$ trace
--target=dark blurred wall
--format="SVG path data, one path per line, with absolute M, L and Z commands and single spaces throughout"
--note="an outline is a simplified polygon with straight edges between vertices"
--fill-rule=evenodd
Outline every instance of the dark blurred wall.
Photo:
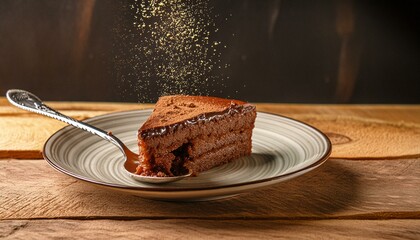
M 420 11 L 415 1 L 357 1 L 251 0 L 233 0 L 210 1 L 214 12 L 229 19 L 218 23 L 219 32 L 213 36 L 228 46 L 221 54 L 222 62 L 230 64 L 222 73 L 216 71 L 208 74 L 221 74 L 227 76 L 220 85 L 211 86 L 215 95 L 257 102 L 336 103 L 420 103 Z M 144 94 L 133 88 L 133 83 L 141 84 L 141 77 L 132 70 L 133 61 L 128 61 L 124 69 L 115 67 L 115 55 L 129 57 L 135 36 L 130 38 L 119 36 L 122 32 L 136 31 L 132 26 L 133 14 L 129 9 L 130 1 L 90 0 L 1 0 L 0 5 L 0 94 L 11 88 L 24 88 L 47 100 L 102 101 L 138 101 L 138 95 Z M 149 101 L 155 101 L 158 96 L 157 91 L 147 92 Z M 122 81 L 121 77 L 132 76 L 131 81 Z

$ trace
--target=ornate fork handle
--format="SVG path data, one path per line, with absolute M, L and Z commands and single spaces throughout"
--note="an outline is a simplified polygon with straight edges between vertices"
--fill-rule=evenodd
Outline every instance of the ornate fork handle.
M 108 141 L 117 145 L 122 150 L 122 144 L 119 139 L 108 133 L 91 125 L 84 122 L 79 121 L 75 119 L 65 115 L 51 108 L 42 102 L 43 101 L 33 94 L 24 90 L 15 89 L 7 90 L 6 96 L 9 102 L 14 105 L 22 109 L 36 113 L 56 119 L 64 122 L 75 127 L 80 129 L 85 130 L 98 136 Z

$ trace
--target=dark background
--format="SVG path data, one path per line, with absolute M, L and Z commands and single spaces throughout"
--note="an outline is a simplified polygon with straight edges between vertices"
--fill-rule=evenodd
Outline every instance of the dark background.
M 208 2 L 220 18 L 229 20 L 217 22 L 219 30 L 214 37 L 228 46 L 222 53 L 222 62 L 230 64 L 229 68 L 208 73 L 226 76 L 217 84 L 203 87 L 202 92 L 217 96 L 236 98 L 254 102 L 317 103 L 420 103 L 420 11 L 415 1 L 356 1 L 254 0 L 241 0 L 233 1 L 220 0 Z M 128 7 L 130 1 L 84 0 L 1 0 L 0 5 L 0 94 L 4 95 L 9 88 L 22 88 L 37 94 L 44 100 L 154 102 L 160 93 L 153 88 L 143 92 L 140 86 L 143 78 L 132 69 L 132 48 L 137 36 L 127 34 L 132 30 L 133 13 Z M 116 63 L 115 56 L 127 58 L 123 68 Z

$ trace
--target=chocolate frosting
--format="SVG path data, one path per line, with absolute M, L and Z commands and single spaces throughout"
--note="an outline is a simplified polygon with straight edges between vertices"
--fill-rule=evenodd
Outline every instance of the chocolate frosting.
M 198 96 L 175 95 L 171 96 L 160 97 L 152 114 L 139 130 L 139 137 L 144 138 L 148 138 L 165 134 L 173 131 L 178 128 L 203 122 L 211 121 L 215 119 L 222 118 L 227 115 L 238 114 L 243 114 L 254 110 L 255 106 L 245 102 L 237 100 L 232 100 L 214 97 Z

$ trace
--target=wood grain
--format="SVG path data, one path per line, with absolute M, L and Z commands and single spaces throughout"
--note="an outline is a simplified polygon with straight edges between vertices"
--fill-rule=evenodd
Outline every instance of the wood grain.
M 357 220 L 289 221 L 280 220 L 276 221 L 242 220 L 222 220 L 218 221 L 206 220 L 170 220 L 138 220 L 132 221 L 110 220 L 86 220 L 82 221 L 70 220 L 34 220 L 30 221 L 20 220 L 12 220 L 0 221 L 0 238 L 11 239 L 52 239 L 60 238 L 87 239 L 183 239 L 282 239 L 383 239 L 395 238 L 404 239 L 420 239 L 420 220 L 388 220 L 384 221 L 366 220 L 361 221 Z
M 219 201 L 189 203 L 163 202 L 143 199 L 137 196 L 133 196 L 103 189 L 67 176 L 53 170 L 45 161 L 33 160 L 14 160 L 0 161 L 0 219 L 81 218 L 112 218 L 135 219 L 187 218 L 210 219 L 341 219 L 380 219 L 411 218 L 420 219 L 420 191 L 418 191 L 420 184 L 420 160 L 366 161 L 330 160 L 316 170 L 295 179 L 233 198 Z
M 0 169 L 0 238 L 11 239 L 79 238 L 94 239 L 102 238 L 147 239 L 184 239 L 195 238 L 218 239 L 222 238 L 237 239 L 259 238 L 270 239 L 310 238 L 353 239 L 380 239 L 389 238 L 420 239 L 420 233 L 420 154 L 419 143 L 420 105 L 325 105 L 257 104 L 257 110 L 279 114 L 297 119 L 313 125 L 326 133 L 334 143 L 332 158 L 316 170 L 289 181 L 224 200 L 205 202 L 171 202 L 155 201 L 103 189 L 55 171 L 44 161 L 40 160 L 42 146 L 47 138 L 65 124 L 12 107 L 4 98 L 0 98 Z M 50 102 L 51 106 L 69 115 L 81 120 L 106 113 L 153 107 L 151 104 L 82 103 L 72 102 L 60 103 Z
M 289 115 L 310 114 L 346 116 L 351 116 L 369 119 L 375 119 L 394 122 L 405 122 L 420 123 L 420 105 L 347 105 L 319 104 L 301 104 L 259 103 L 256 108 L 260 111 L 271 112 L 289 116 Z
M 420 157 L 420 131 L 420 106 L 376 106 L 368 105 L 364 106 L 316 105 L 257 104 L 257 109 L 287 116 L 311 124 L 327 134 L 331 139 L 334 145 L 331 158 L 362 159 L 389 159 L 416 158 Z M 4 130 L 0 131 L 0 159 L 14 158 L 21 159 L 37 159 L 42 158 L 41 150 L 44 143 L 52 134 L 65 125 L 55 120 L 23 111 L 11 106 L 3 99 L 0 103 L 0 127 Z M 95 116 L 112 112 L 149 108 L 154 105 L 148 104 L 86 103 L 52 103 L 48 104 L 64 113 L 77 119 L 82 120 Z
M 257 108 L 261 111 L 266 111 L 281 114 L 307 123 L 316 127 L 327 134 L 333 144 L 333 151 L 330 158 L 363 159 L 389 159 L 416 158 L 420 157 L 420 138 L 420 106 L 416 105 L 308 105 L 296 104 L 298 105 L 282 104 L 259 104 Z
M 50 118 L 25 111 L 12 106 L 3 99 L 0 103 L 0 127 L 3 131 L 0 131 L 0 159 L 14 158 L 19 159 L 42 159 L 42 148 L 47 139 L 55 132 L 65 126 L 66 124 Z M 65 114 L 79 120 L 84 120 L 95 116 L 118 111 L 124 111 L 149 108 L 153 105 L 141 104 L 126 104 L 104 103 L 47 103 L 47 104 Z
M 420 158 L 420 124 L 397 122 L 393 122 L 381 120 L 349 116 L 323 115 L 299 115 L 294 117 L 316 127 L 325 133 L 330 139 L 333 144 L 332 158 L 361 159 L 383 159 L 406 158 Z

